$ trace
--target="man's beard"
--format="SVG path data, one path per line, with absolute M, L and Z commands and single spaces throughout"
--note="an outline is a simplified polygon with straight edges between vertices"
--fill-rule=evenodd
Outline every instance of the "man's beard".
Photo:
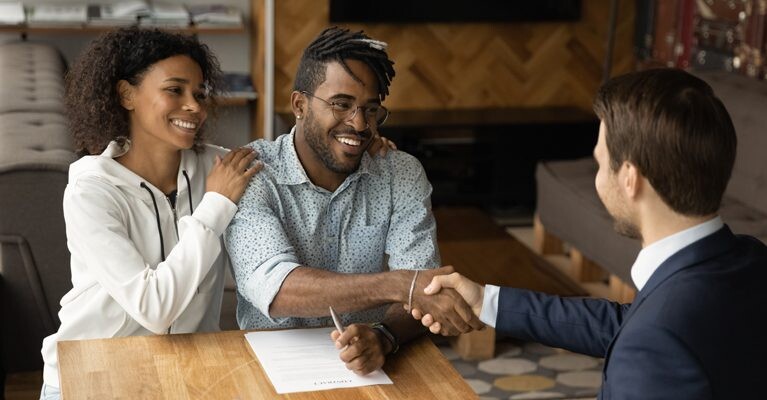
M 615 231 L 619 234 L 627 237 L 633 239 L 643 240 L 641 232 L 637 225 L 625 219 L 612 216 L 613 220 L 613 226 Z
M 619 234 L 628 238 L 642 240 L 642 236 L 641 231 L 637 225 L 628 217 L 629 213 L 625 208 L 625 203 L 626 199 L 622 198 L 618 192 L 616 183 L 611 183 L 605 194 L 605 198 L 599 196 L 613 222 L 613 229 Z
M 357 170 L 361 161 L 361 157 L 353 163 L 344 163 L 336 159 L 330 148 L 329 140 L 336 140 L 332 137 L 325 141 L 323 141 L 324 134 L 318 123 L 315 120 L 310 110 L 305 117 L 304 128 L 304 136 L 309 146 L 327 168 L 333 172 L 339 174 L 351 174 Z

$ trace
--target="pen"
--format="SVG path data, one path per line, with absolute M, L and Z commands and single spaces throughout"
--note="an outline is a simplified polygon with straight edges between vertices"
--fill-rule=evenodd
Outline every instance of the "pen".
M 344 329 L 340 321 L 340 320 L 331 305 L 329 308 L 330 314 L 332 318 L 336 328 L 337 329 L 339 333 L 343 333 Z

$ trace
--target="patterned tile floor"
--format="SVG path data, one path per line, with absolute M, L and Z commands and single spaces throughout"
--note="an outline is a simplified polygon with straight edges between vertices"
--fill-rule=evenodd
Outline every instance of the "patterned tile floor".
M 594 399 L 601 383 L 601 371 L 603 360 L 549 347 L 534 343 L 527 343 L 509 339 L 499 339 L 496 348 L 496 358 L 479 362 L 464 361 L 454 352 L 447 341 L 438 337 L 433 338 L 438 347 L 479 396 L 481 400 L 520 399 Z
M 602 359 L 585 356 L 533 343 L 527 343 L 511 339 L 499 339 L 496 348 L 496 358 L 479 362 L 462 360 L 451 348 L 447 340 L 437 336 L 432 336 L 435 343 L 482 400 L 554 399 L 563 400 L 595 400 L 601 381 Z M 533 230 L 529 223 L 513 224 L 506 227 L 509 234 L 515 237 L 528 247 L 532 247 L 533 239 Z M 510 225 L 498 220 L 500 226 Z

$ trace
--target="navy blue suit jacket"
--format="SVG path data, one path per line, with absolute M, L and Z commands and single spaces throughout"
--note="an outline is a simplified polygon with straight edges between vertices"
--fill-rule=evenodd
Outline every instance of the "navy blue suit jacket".
M 767 398 L 767 332 L 764 328 L 767 318 L 767 247 L 752 237 L 735 235 L 726 227 L 686 247 L 673 255 L 658 268 L 631 304 L 620 304 L 601 299 L 565 298 L 513 288 L 501 288 L 499 295 L 499 306 L 496 328 L 499 333 L 604 358 L 603 382 L 599 399 L 746 399 Z

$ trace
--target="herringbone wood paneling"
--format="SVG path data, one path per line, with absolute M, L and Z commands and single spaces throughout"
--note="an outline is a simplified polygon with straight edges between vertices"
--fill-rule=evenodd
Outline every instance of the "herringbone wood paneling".
M 349 29 L 362 29 L 372 37 L 389 43 L 389 55 L 395 62 L 396 75 L 385 103 L 391 110 L 414 109 L 443 109 L 499 107 L 574 106 L 590 110 L 592 98 L 601 82 L 610 0 L 585 0 L 583 4 L 581 21 L 568 23 L 373 24 L 348 24 Z M 275 36 L 275 106 L 278 111 L 289 111 L 289 98 L 296 69 L 303 49 L 328 24 L 328 0 L 280 0 L 275 2 L 276 31 Z M 613 75 L 633 70 L 635 62 L 632 51 L 634 1 L 620 0 L 613 64 Z

